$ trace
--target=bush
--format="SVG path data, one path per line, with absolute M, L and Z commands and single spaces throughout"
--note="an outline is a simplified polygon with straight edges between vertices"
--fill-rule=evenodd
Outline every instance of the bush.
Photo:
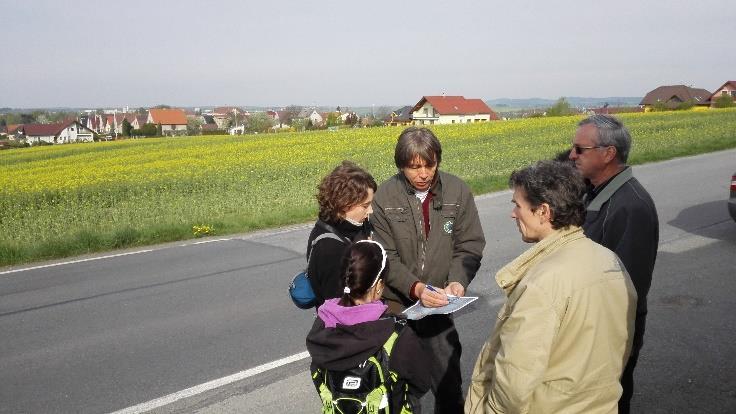
M 716 108 L 725 108 L 732 107 L 736 106 L 736 104 L 731 96 L 729 95 L 724 94 L 715 99 L 714 106 Z

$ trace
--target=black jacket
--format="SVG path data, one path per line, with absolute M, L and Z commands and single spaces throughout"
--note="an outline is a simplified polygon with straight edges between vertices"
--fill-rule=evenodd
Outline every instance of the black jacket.
M 649 194 L 632 174 L 631 167 L 628 167 L 597 191 L 597 195 L 591 200 L 586 200 L 587 207 L 586 218 L 583 228 L 586 236 L 616 253 L 623 263 L 632 280 L 638 296 L 637 315 L 647 314 L 647 295 L 651 285 L 653 271 L 656 259 L 659 237 L 659 226 L 657 212 L 653 201 Z
M 341 280 L 342 268 L 342 259 L 350 244 L 329 238 L 318 241 L 309 260 L 307 272 L 317 300 L 315 308 L 320 306 L 328 299 L 342 296 L 343 284 Z M 365 239 L 369 236 L 370 232 L 368 223 L 359 227 L 342 220 L 336 223 L 326 222 L 338 232 L 338 236 L 354 241 Z M 307 253 L 308 259 L 311 249 L 311 244 L 314 239 L 328 230 L 316 223 L 308 238 Z
M 318 317 L 306 339 L 306 345 L 312 359 L 312 372 L 317 368 L 327 369 L 340 371 L 355 367 L 365 361 L 379 350 L 394 331 L 395 318 L 390 317 L 349 326 L 339 324 L 334 328 L 326 328 L 322 320 Z M 389 369 L 397 373 L 400 382 L 408 382 L 410 394 L 417 399 L 429 390 L 431 377 L 429 369 L 432 363 L 431 354 L 427 354 L 413 330 L 407 325 L 401 331 L 394 345 L 389 362 Z

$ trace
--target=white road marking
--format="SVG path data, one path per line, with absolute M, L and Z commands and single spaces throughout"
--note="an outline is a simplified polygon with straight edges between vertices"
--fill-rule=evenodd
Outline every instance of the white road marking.
M 231 383 L 236 382 L 281 366 L 307 358 L 310 354 L 306 351 L 271 362 L 225 377 L 208 382 L 140 404 L 110 413 L 113 414 L 135 414 L 144 413 L 164 406 L 185 398 L 200 394 L 204 392 L 218 388 Z
M 145 253 L 153 251 L 153 249 L 146 249 L 137 251 L 116 254 L 82 259 L 55 263 L 24 268 L 14 269 L 0 272 L 0 275 L 2 275 L 26 271 L 60 266 L 65 265 L 93 261 L 124 256 Z
M 677 254 L 691 250 L 707 246 L 719 241 L 716 239 L 695 235 L 686 235 L 688 236 L 661 243 L 658 249 L 659 252 L 663 252 Z
M 197 242 L 190 243 L 189 245 L 196 245 L 210 243 L 216 242 L 227 241 L 233 240 L 233 238 L 221 238 L 219 239 L 205 240 Z M 180 246 L 187 246 L 187 244 L 183 244 Z

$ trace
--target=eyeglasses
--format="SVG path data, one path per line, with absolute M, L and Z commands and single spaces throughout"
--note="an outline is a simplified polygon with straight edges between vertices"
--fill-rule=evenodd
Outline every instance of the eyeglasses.
M 607 146 L 599 146 L 601 145 L 595 146 L 590 146 L 584 147 L 586 146 L 573 145 L 572 148 L 574 152 L 578 155 L 580 155 L 586 150 L 598 148 L 603 148 Z

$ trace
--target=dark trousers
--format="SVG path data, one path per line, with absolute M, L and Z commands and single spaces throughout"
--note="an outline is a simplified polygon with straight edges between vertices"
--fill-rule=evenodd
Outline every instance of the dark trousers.
M 630 406 L 633 395 L 634 382 L 633 373 L 639 357 L 639 353 L 643 345 L 643 338 L 645 330 L 646 320 L 646 314 L 640 315 L 636 315 L 635 326 L 633 343 L 631 353 L 628 360 L 621 377 L 621 383 L 623 391 L 618 404 L 618 412 L 621 414 L 626 414 L 630 413 Z
M 435 397 L 435 413 L 462 413 L 464 405 L 460 360 L 462 349 L 456 329 L 451 315 L 432 315 L 419 320 L 409 322 L 427 351 L 433 355 L 433 361 L 427 361 L 433 365 L 431 371 L 432 379 L 432 391 Z

